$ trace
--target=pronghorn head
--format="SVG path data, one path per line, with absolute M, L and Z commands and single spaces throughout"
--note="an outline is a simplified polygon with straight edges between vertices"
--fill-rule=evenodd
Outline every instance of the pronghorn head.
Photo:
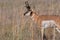
M 25 3 L 26 6 L 25 6 L 27 10 L 24 14 L 24 17 L 26 15 L 27 16 L 31 16 L 32 15 L 32 11 L 30 6 L 27 0 Z

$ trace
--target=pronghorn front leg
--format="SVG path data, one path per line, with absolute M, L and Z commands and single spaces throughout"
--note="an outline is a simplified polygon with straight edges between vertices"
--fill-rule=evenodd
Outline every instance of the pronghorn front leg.
M 42 40 L 43 40 L 44 28 L 42 26 L 41 28 Z
M 40 27 L 41 31 L 41 40 L 43 40 L 44 29 L 41 25 L 41 29 Z

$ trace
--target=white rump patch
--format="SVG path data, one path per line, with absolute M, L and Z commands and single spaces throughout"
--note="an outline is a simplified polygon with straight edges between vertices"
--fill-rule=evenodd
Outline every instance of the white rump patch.
M 42 27 L 45 28 L 51 27 L 55 27 L 55 28 L 60 34 L 60 32 L 59 28 L 58 28 L 54 26 L 60 26 L 56 24 L 55 21 L 51 20 L 44 20 L 46 21 L 42 21 Z
M 53 27 L 55 25 L 55 21 L 53 20 L 46 20 L 42 21 L 42 27 L 44 28 Z

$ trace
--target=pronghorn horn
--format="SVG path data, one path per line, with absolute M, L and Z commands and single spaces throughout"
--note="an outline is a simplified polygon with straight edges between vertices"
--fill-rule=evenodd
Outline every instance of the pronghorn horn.
M 24 7 L 26 7 L 29 12 L 30 10 L 31 9 L 29 4 L 27 0 L 25 3 L 26 6 Z

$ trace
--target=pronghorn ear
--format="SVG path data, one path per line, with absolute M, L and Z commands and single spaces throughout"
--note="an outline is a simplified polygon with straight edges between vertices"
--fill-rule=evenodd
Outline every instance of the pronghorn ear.
M 35 11 L 33 9 L 30 10 Z
M 35 12 L 35 10 L 33 9 L 30 10 L 33 12 Z

